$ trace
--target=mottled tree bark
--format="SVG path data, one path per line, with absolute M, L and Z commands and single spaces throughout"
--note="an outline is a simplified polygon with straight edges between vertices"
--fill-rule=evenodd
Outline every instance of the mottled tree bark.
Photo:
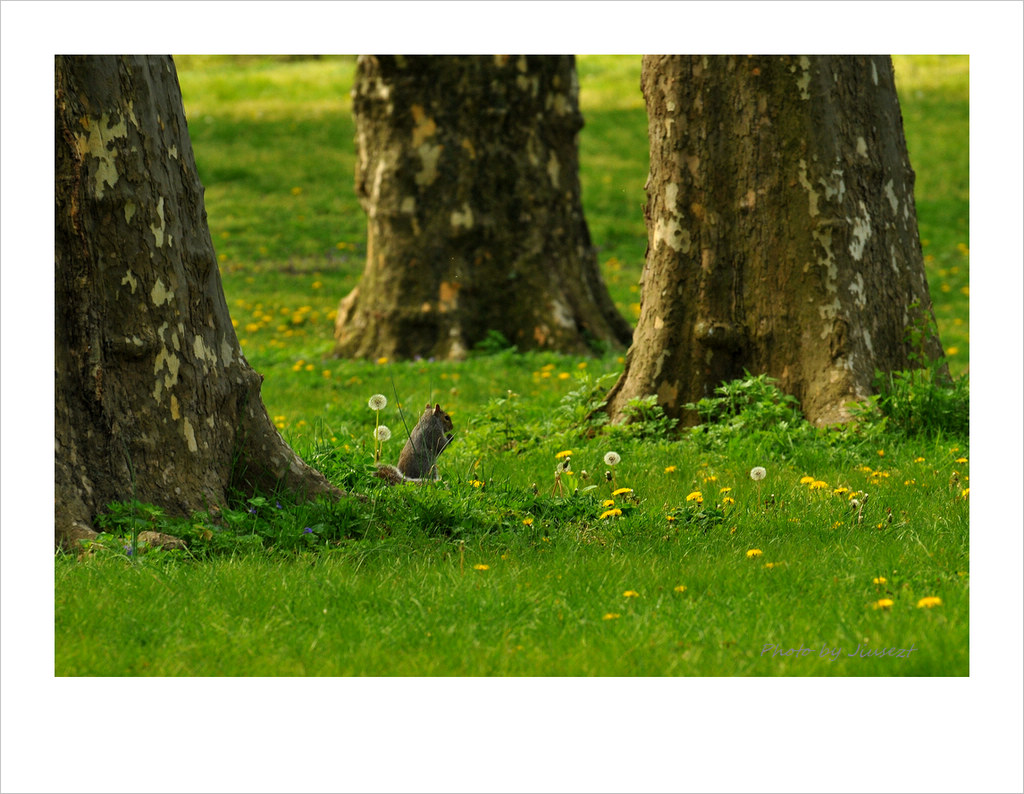
M 110 501 L 136 498 L 182 515 L 224 502 L 226 490 L 283 487 L 307 494 L 338 493 L 321 475 L 305 465 L 285 443 L 269 419 L 259 396 L 262 377 L 252 370 L 241 353 L 224 298 L 174 67 L 171 57 L 58 57 L 56 61 L 55 287 L 56 475 L 55 542 L 66 547 L 95 535 L 91 521 Z
M 649 236 L 640 316 L 623 375 L 608 396 L 608 411 L 619 420 L 629 399 L 654 394 L 668 415 L 695 421 L 683 408 L 747 370 L 777 377 L 783 389 L 799 398 L 806 417 L 821 424 L 847 420 L 846 403 L 868 397 L 876 367 L 886 372 L 911 366 L 905 330 L 922 317 L 934 321 L 919 241 L 913 191 L 914 177 L 908 158 L 890 59 L 886 56 L 752 57 L 646 56 L 642 68 L 642 86 L 648 109 L 651 163 L 645 212 Z M 942 355 L 937 337 L 926 340 L 931 357 Z
M 582 352 L 601 345 L 627 345 L 632 328 L 617 312 L 602 281 L 583 214 L 578 175 L 577 134 L 582 126 L 574 61 L 571 56 L 378 56 L 361 56 L 358 63 L 354 95 L 358 156 L 356 187 L 368 217 L 366 269 L 359 285 L 341 301 L 336 322 L 336 354 L 351 357 L 461 357 L 491 331 L 498 331 L 519 348 Z

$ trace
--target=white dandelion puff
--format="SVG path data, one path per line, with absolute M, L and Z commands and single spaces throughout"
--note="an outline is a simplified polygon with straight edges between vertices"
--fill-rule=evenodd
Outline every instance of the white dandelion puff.
M 383 410 L 387 404 L 387 398 L 382 394 L 374 394 L 369 400 L 368 404 L 370 409 L 377 411 Z
M 750 478 L 755 481 L 759 481 L 765 478 L 767 473 L 765 468 L 760 466 L 752 468 L 749 474 Z
M 605 455 L 603 459 L 605 464 L 608 466 L 615 466 L 621 461 L 621 457 L 618 453 L 613 451 L 608 451 Z

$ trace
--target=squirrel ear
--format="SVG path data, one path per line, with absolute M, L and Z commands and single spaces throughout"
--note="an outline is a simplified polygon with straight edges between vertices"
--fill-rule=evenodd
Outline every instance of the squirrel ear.
M 438 413 L 441 412 L 441 408 L 439 404 L 440 403 L 436 403 L 434 409 L 434 413 Z

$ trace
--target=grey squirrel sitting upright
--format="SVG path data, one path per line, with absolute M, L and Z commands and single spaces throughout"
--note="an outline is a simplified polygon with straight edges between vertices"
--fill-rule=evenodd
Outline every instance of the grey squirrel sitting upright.
M 436 461 L 453 438 L 453 423 L 450 416 L 437 403 L 432 407 L 428 403 L 401 452 L 397 468 L 387 464 L 378 466 L 375 475 L 393 485 L 405 482 L 421 482 L 439 479 Z

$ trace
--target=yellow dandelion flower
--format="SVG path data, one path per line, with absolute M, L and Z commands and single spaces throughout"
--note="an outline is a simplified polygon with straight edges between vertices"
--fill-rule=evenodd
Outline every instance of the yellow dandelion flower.
M 291 189 L 291 193 L 296 196 L 302 193 L 302 188 L 297 186 Z
M 703 503 L 703 497 L 701 492 L 692 492 L 686 496 L 686 501 L 689 502 L 694 501 L 698 503 Z
M 892 599 L 884 598 L 874 602 L 873 607 L 875 609 L 884 609 L 892 607 L 894 603 Z
M 473 566 L 475 570 L 484 571 L 489 570 L 490 566 L 486 564 L 477 564 Z
M 879 457 L 884 457 L 885 453 L 884 449 L 880 449 L 876 451 Z
M 613 507 L 615 503 L 616 502 L 612 499 L 607 499 L 602 502 L 602 506 L 605 507 Z
M 562 380 L 568 379 L 571 375 L 567 372 L 560 372 L 557 377 Z
M 612 493 L 613 496 L 618 495 L 622 495 L 632 493 L 633 489 L 626 487 L 625 487 L 614 490 Z
M 671 473 L 676 471 L 677 467 L 675 465 L 672 465 L 665 467 L 664 472 L 667 473 Z
M 623 592 L 623 597 L 631 598 L 640 596 L 638 592 L 632 590 L 628 590 Z
M 826 489 L 829 487 L 826 482 L 818 480 L 819 481 L 813 481 L 809 486 L 809 490 L 817 490 Z
M 322 288 L 323 285 L 321 281 L 317 280 L 312 283 L 311 287 L 314 289 L 318 289 Z
M 617 619 L 622 616 L 618 613 L 607 613 L 603 615 L 602 620 L 612 620 Z
M 969 496 L 969 488 L 965 489 L 961 492 L 961 497 L 964 498 L 968 498 Z
M 876 577 L 872 579 L 872 583 L 878 585 L 882 585 L 887 583 L 887 579 L 884 577 Z
M 484 482 L 476 479 L 469 480 L 470 485 L 475 488 L 479 488 L 484 485 Z
M 377 365 L 382 365 L 387 364 L 389 360 L 387 356 L 380 356 L 376 361 Z
M 704 483 L 705 482 L 713 482 L 718 480 L 716 479 L 718 479 L 716 475 L 710 475 L 708 476 L 703 478 Z
M 765 568 L 770 570 L 777 566 L 781 564 L 782 563 L 774 562 L 767 562 L 764 566 Z
M 675 516 L 669 515 L 665 517 L 667 521 L 672 522 L 676 521 L 677 519 Z
M 531 517 L 529 517 L 524 519 L 522 523 L 526 526 L 532 526 L 534 519 Z
M 730 487 L 723 487 L 719 489 L 719 494 L 725 494 L 731 492 L 732 488 Z
M 956 463 L 968 463 L 968 459 L 964 457 L 960 457 L 955 460 Z
M 605 518 L 621 516 L 622 514 L 621 509 L 615 508 L 604 511 L 601 515 L 600 519 L 605 519 Z
M 729 496 L 725 496 L 722 501 L 723 505 L 730 505 L 735 504 L 735 499 Z
M 561 459 L 572 456 L 572 450 L 564 450 L 555 454 L 556 459 Z
M 915 464 L 916 463 L 921 463 L 925 462 L 925 458 L 923 457 L 918 457 L 914 459 Z
M 849 492 L 849 489 L 841 486 L 833 490 L 833 495 L 841 495 Z
M 752 558 L 760 556 L 763 554 L 762 550 L 754 548 L 749 550 L 745 553 L 747 558 Z
M 929 608 L 941 605 L 943 601 L 938 597 L 931 596 L 920 599 L 917 603 L 917 608 Z
M 805 476 L 800 478 L 799 483 L 803 485 L 809 485 L 815 481 L 812 476 Z
M 678 592 L 681 593 L 686 591 L 688 586 L 684 585 L 679 585 L 674 588 L 674 592 Z

